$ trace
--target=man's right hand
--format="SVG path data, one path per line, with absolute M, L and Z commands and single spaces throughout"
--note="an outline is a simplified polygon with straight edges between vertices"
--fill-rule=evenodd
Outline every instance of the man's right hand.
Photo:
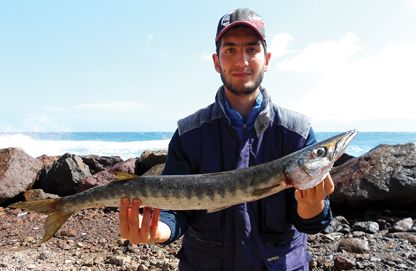
M 142 215 L 138 213 L 142 202 L 138 199 L 131 200 L 126 197 L 121 199 L 119 217 L 121 238 L 128 239 L 132 244 L 145 243 L 163 243 L 169 239 L 171 232 L 170 228 L 164 223 L 159 221 L 160 213 L 160 209 L 153 209 L 145 207 Z

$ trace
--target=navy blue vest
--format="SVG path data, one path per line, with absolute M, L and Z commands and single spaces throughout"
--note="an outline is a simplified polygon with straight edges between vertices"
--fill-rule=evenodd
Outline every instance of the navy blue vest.
M 183 244 L 178 256 L 180 260 L 179 270 L 293 270 L 307 265 L 308 259 L 306 252 L 306 238 L 304 234 L 297 231 L 292 218 L 296 208 L 293 189 L 288 189 L 258 201 L 233 206 L 224 210 L 208 214 L 204 211 L 172 212 L 186 219 L 187 228 L 184 233 Z M 222 100 L 225 98 L 221 87 L 217 94 L 215 103 L 178 122 L 178 128 L 170 144 L 164 174 L 191 174 L 216 172 L 243 168 L 277 159 L 304 147 L 306 138 L 311 127 L 309 118 L 295 112 L 287 110 L 272 104 L 267 91 L 261 88 L 264 98 L 264 107 L 257 117 L 253 129 L 244 131 L 242 140 L 237 135 L 224 111 Z

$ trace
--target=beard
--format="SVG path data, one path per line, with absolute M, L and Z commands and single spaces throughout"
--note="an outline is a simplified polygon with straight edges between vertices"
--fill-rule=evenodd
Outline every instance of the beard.
M 224 76 L 224 72 L 221 72 L 220 75 L 222 81 L 225 87 L 232 93 L 237 96 L 247 96 L 255 92 L 258 88 L 262 82 L 264 75 L 264 70 L 262 69 L 261 71 L 255 79 L 254 83 L 250 86 L 244 86 L 240 87 L 236 86 L 229 80 Z

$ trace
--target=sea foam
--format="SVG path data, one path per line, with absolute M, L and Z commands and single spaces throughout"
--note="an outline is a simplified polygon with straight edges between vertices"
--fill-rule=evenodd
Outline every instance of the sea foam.
M 43 140 L 24 134 L 20 134 L 0 134 L 0 148 L 14 147 L 23 149 L 27 153 L 33 157 L 37 157 L 44 154 L 52 156 L 55 155 L 61 155 L 65 153 L 77 154 L 81 155 L 94 154 L 102 156 L 119 156 L 123 159 L 126 159 L 140 156 L 144 150 L 154 150 L 167 149 L 169 141 L 168 139 L 158 140 L 133 141 L 125 142 L 106 141 L 98 140 Z

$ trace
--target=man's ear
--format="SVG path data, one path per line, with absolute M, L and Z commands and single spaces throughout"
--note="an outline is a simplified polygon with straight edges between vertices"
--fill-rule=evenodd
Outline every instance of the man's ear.
M 220 67 L 219 58 L 217 54 L 215 53 L 211 55 L 213 56 L 212 57 L 215 69 L 219 74 L 221 70 Z
M 271 54 L 269 51 L 266 55 L 265 65 L 264 67 L 264 71 L 268 71 L 271 58 Z

